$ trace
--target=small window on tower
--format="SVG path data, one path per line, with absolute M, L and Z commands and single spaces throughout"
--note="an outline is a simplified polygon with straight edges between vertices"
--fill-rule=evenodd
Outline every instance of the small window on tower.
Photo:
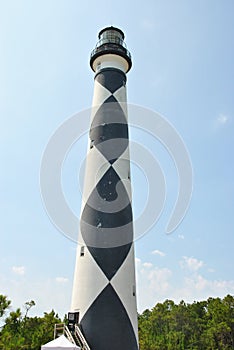
M 134 284 L 133 287 L 133 296 L 136 296 L 136 288 Z
M 81 257 L 84 256 L 84 251 L 85 247 L 83 245 L 80 250 L 80 255 Z

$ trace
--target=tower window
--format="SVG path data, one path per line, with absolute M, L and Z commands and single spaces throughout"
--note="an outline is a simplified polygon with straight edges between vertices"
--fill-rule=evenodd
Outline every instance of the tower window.
M 84 256 L 84 251 L 85 247 L 83 245 L 80 250 L 80 255 L 81 257 Z
M 92 149 L 94 145 L 94 140 L 91 140 L 90 145 L 90 149 Z
M 133 296 L 136 296 L 136 288 L 134 284 L 133 287 Z

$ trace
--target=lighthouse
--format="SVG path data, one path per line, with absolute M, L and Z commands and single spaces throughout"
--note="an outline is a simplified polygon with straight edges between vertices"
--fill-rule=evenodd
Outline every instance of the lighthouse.
M 135 272 L 131 186 L 128 125 L 126 89 L 126 73 L 131 69 L 132 63 L 131 56 L 124 41 L 124 34 L 120 29 L 113 27 L 107 27 L 99 32 L 97 45 L 91 54 L 90 65 L 94 73 L 94 90 L 90 126 L 81 212 L 77 252 L 72 298 L 71 311 L 79 315 L 79 326 L 91 350 L 138 350 L 138 342 Z

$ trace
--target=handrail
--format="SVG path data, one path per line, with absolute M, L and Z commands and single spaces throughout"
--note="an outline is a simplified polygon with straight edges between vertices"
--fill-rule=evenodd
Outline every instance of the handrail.
M 95 48 L 102 46 L 100 45 L 109 44 L 116 44 L 122 46 L 126 49 L 127 48 L 126 43 L 123 41 L 124 40 L 118 37 L 112 36 L 113 37 L 102 38 L 98 41 Z
M 75 325 L 74 332 L 71 333 L 67 326 L 63 323 L 59 323 L 61 324 L 55 324 L 54 329 L 54 339 L 60 334 L 64 334 L 71 343 L 81 346 L 82 350 L 91 350 L 80 328 L 76 323 Z M 77 342 L 75 341 L 76 339 L 77 341 Z
M 82 345 L 82 349 L 85 350 L 91 350 L 82 332 L 80 328 L 76 323 L 75 325 L 75 334 L 79 340 Z
M 68 339 L 68 340 L 74 344 L 76 344 L 76 343 L 71 333 L 68 328 L 65 324 L 55 324 L 54 329 L 54 340 L 58 335 L 58 334 L 62 332 L 62 334 L 64 334 Z
M 64 325 L 64 334 L 68 339 L 69 341 L 75 344 L 76 344 L 76 343 L 71 333 L 66 325 Z
M 124 54 L 131 59 L 131 55 L 130 53 L 125 47 L 118 45 L 109 43 L 113 45 L 105 44 L 101 46 L 95 47 L 96 48 L 92 50 L 90 58 L 91 56 L 91 59 L 94 55 L 100 52 L 105 52 L 106 50 L 108 54 L 109 51 L 115 51 L 116 53 L 118 52 Z

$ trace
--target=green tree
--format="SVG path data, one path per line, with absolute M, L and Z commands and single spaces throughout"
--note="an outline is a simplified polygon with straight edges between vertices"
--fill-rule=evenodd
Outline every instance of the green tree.
M 234 297 L 228 294 L 223 300 L 219 298 L 210 298 L 205 301 L 201 301 L 187 304 L 182 300 L 177 306 L 172 300 L 167 300 L 163 303 L 159 303 L 151 310 L 146 310 L 138 317 L 139 321 L 139 341 L 141 350 L 230 350 L 234 350 Z
M 57 315 L 53 309 L 50 313 L 44 313 L 44 317 L 40 318 L 41 319 L 35 318 L 33 319 L 35 320 L 31 320 L 31 325 L 29 324 L 34 330 L 31 340 L 32 340 L 31 347 L 32 350 L 40 350 L 40 346 L 48 342 L 53 339 L 54 335 L 54 326 L 56 323 L 60 323 L 62 322 L 58 315 L 58 313 Z M 36 329 L 33 325 L 32 323 L 37 324 Z
M 32 300 L 25 303 L 24 307 L 25 311 L 23 315 L 22 311 L 19 308 L 15 311 L 11 311 L 7 318 L 5 319 L 5 323 L 0 333 L 0 349 L 5 350 L 41 350 L 41 345 L 53 339 L 54 327 L 55 323 L 61 323 L 61 320 L 58 316 L 53 310 L 49 313 L 44 313 L 44 317 L 29 317 L 28 314 L 30 310 L 36 303 Z M 6 307 L 1 309 L 6 310 Z M 10 305 L 8 302 L 8 306 Z
M 20 310 L 19 307 L 16 311 L 12 311 L 6 319 L 5 324 L 3 328 L 1 333 L 0 344 L 0 348 L 6 350 L 14 350 L 23 349 L 24 339 L 24 338 L 21 333 L 21 317 L 22 315 Z
M 233 311 L 234 301 L 233 297 L 228 295 L 222 300 L 219 298 L 209 298 L 207 304 L 207 327 L 203 335 L 203 341 L 206 346 L 207 350 L 225 350 L 234 349 L 234 334 L 233 330 L 234 326 L 234 316 Z
M 7 299 L 7 296 L 1 295 L 0 296 L 0 317 L 2 317 L 5 313 L 6 311 L 9 307 L 11 303 L 11 301 Z
M 162 303 L 156 304 L 152 310 L 146 310 L 141 314 L 138 315 L 139 325 L 139 338 L 140 350 L 234 350 L 234 296 L 228 295 L 224 298 L 210 298 L 205 301 L 195 302 L 191 304 L 187 304 L 183 301 L 176 305 L 172 300 L 167 300 Z M 55 323 L 61 323 L 61 320 L 53 309 L 50 313 L 44 313 L 43 317 L 28 317 L 28 313 L 36 303 L 32 300 L 25 303 L 23 313 L 19 308 L 9 313 L 5 320 L 5 323 L 0 332 L 0 350 L 41 350 L 41 345 L 53 339 L 54 327 Z M 6 312 L 10 305 L 10 301 L 4 296 L 0 295 L 0 313 L 1 317 L 6 316 Z

